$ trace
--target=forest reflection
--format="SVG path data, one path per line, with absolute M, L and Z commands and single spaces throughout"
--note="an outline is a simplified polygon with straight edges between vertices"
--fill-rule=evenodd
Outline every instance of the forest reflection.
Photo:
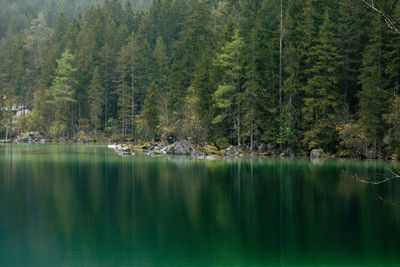
M 46 148 L 23 146 L 5 146 L 0 148 L 0 234 L 4 234 L 0 240 L 0 245 L 14 243 L 17 248 L 22 240 L 29 245 L 28 253 L 48 257 L 49 245 L 54 251 L 53 256 L 63 258 L 83 252 L 88 258 L 116 257 L 124 263 L 142 259 L 146 264 L 156 259 L 175 259 L 184 257 L 187 261 L 209 263 L 217 261 L 229 264 L 245 261 L 252 263 L 268 262 L 273 263 L 332 262 L 336 259 L 350 257 L 355 261 L 363 256 L 375 259 L 379 255 L 391 255 L 398 246 L 393 243 L 400 238 L 399 226 L 400 220 L 399 211 L 375 199 L 378 193 L 394 201 L 399 200 L 400 187 L 396 183 L 373 187 L 357 183 L 351 176 L 355 174 L 371 177 L 375 174 L 385 172 L 385 165 L 379 162 L 328 160 L 315 163 L 305 159 L 290 160 L 268 159 L 233 159 L 209 161 L 179 157 L 164 157 L 156 158 L 140 155 L 133 157 L 119 157 L 101 147 L 87 146 L 50 146 Z

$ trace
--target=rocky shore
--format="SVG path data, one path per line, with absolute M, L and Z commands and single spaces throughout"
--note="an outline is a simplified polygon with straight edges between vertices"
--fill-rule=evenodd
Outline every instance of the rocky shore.
M 122 156 L 126 156 L 135 155 L 135 153 L 131 146 L 125 145 L 109 145 L 109 148 L 113 148 L 115 151 L 117 153 Z
M 215 146 L 211 144 L 194 145 L 194 144 L 187 140 L 182 140 L 171 143 L 164 141 L 158 143 L 151 143 L 140 146 L 136 146 L 135 149 L 139 150 L 148 155 L 180 155 L 189 156 L 197 158 L 214 159 L 222 158 L 227 157 L 264 157 L 270 155 L 264 150 L 263 150 L 266 146 L 262 144 L 252 151 L 251 152 L 249 148 L 236 146 L 230 146 L 224 149 L 219 149 Z
M 18 143 L 34 143 L 32 144 L 38 143 L 43 144 L 47 142 L 47 141 L 41 133 L 37 132 L 27 132 L 21 137 L 19 137 L 13 142 Z
M 166 136 L 163 141 L 144 144 L 144 145 L 123 144 L 113 147 L 113 145 L 109 145 L 110 148 L 114 148 L 115 152 L 121 155 L 134 155 L 136 150 L 148 155 L 154 156 L 161 155 L 175 155 L 188 156 L 196 158 L 215 159 L 223 158 L 246 157 L 277 157 L 292 158 L 297 156 L 300 157 L 310 157 L 311 159 L 326 158 L 331 158 L 335 156 L 324 153 L 324 151 L 320 149 L 314 149 L 309 153 L 295 154 L 286 152 L 282 153 L 274 152 L 273 148 L 255 140 L 252 151 L 249 146 L 234 146 L 232 145 L 219 148 L 213 144 L 205 143 L 197 146 L 188 140 L 178 140 L 173 136 Z M 34 131 L 25 133 L 25 134 L 13 140 L 0 140 L 0 144 L 15 143 L 38 144 L 42 144 L 55 141 L 46 139 L 41 133 Z M 58 140 L 55 142 L 66 143 L 70 142 L 75 143 L 87 143 L 96 142 L 96 139 L 90 138 L 84 136 L 84 137 L 74 140 Z M 106 142 L 104 136 L 101 142 Z

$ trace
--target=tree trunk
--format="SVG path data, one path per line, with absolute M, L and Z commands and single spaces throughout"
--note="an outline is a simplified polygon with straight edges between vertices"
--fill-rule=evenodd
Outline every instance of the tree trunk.
M 280 134 L 280 150 L 282 150 L 282 134 L 283 136 L 282 129 L 283 118 L 282 113 L 283 115 L 282 108 L 282 68 L 283 70 L 282 62 L 283 42 L 283 5 L 282 0 L 280 2 L 280 40 L 279 65 L 279 99 L 280 119 L 280 130 L 279 128 Z
M 132 104 L 131 111 L 131 123 L 132 139 L 134 136 L 134 106 L 135 108 L 134 99 L 134 76 L 132 71 L 132 79 L 131 83 L 132 81 L 131 88 L 131 106 Z

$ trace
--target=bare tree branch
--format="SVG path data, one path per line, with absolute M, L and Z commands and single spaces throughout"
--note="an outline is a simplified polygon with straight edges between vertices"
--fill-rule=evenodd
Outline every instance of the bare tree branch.
M 388 182 L 398 179 L 400 179 L 400 172 L 397 170 L 392 166 L 390 166 L 389 162 L 386 162 L 387 167 L 386 168 L 390 173 L 390 177 L 387 177 L 387 175 L 383 173 L 381 173 L 375 174 L 376 179 L 379 176 L 386 179 L 376 180 L 367 180 L 359 178 L 356 174 L 354 177 L 354 179 L 359 182 L 366 184 L 375 185 L 379 185 Z
M 376 12 L 383 17 L 387 25 L 390 29 L 395 31 L 396 33 L 400 34 L 400 23 L 398 19 L 393 16 L 391 10 L 393 9 L 395 0 L 390 1 L 389 7 L 385 7 L 385 5 L 379 0 L 360 0 L 365 4 L 371 9 Z
M 400 175 L 399 177 L 396 173 L 396 176 L 392 177 L 382 180 L 370 181 L 358 178 L 358 176 L 357 175 L 353 176 L 356 181 L 359 182 L 369 185 L 379 185 L 396 179 L 400 179 Z M 376 199 L 376 200 L 380 201 L 386 204 L 394 207 L 400 209 L 400 204 L 395 203 L 386 199 L 381 195 L 378 193 L 374 192 L 376 188 L 377 187 L 369 187 L 369 190 L 372 196 L 373 195 Z
M 370 181 L 358 178 L 357 174 L 355 177 L 354 175 L 355 180 L 357 180 L 359 182 L 366 184 L 374 185 L 378 185 L 397 179 L 399 179 L 400 177 L 397 176 L 397 177 L 392 176 L 392 177 L 387 178 L 383 180 L 376 180 Z
M 383 202 L 389 205 L 393 206 L 397 208 L 400 208 L 400 205 L 397 204 L 387 200 L 382 197 L 383 196 L 377 195 L 377 198 L 378 200 Z

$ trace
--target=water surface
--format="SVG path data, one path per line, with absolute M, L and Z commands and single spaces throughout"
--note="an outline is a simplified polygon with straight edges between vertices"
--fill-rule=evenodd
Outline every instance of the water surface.
M 2 145 L 0 149 L 0 266 L 121 266 L 125 265 L 154 266 L 213 266 L 318 265 L 400 265 L 400 209 L 387 202 L 400 204 L 400 181 L 377 186 L 361 184 L 354 179 L 355 174 L 368 180 L 386 171 L 385 163 L 372 161 L 328 160 L 323 161 L 263 159 L 241 160 L 236 159 L 209 161 L 177 157 L 152 157 L 141 155 L 122 158 L 103 146 L 70 145 Z M 377 200 L 378 195 L 386 201 Z

